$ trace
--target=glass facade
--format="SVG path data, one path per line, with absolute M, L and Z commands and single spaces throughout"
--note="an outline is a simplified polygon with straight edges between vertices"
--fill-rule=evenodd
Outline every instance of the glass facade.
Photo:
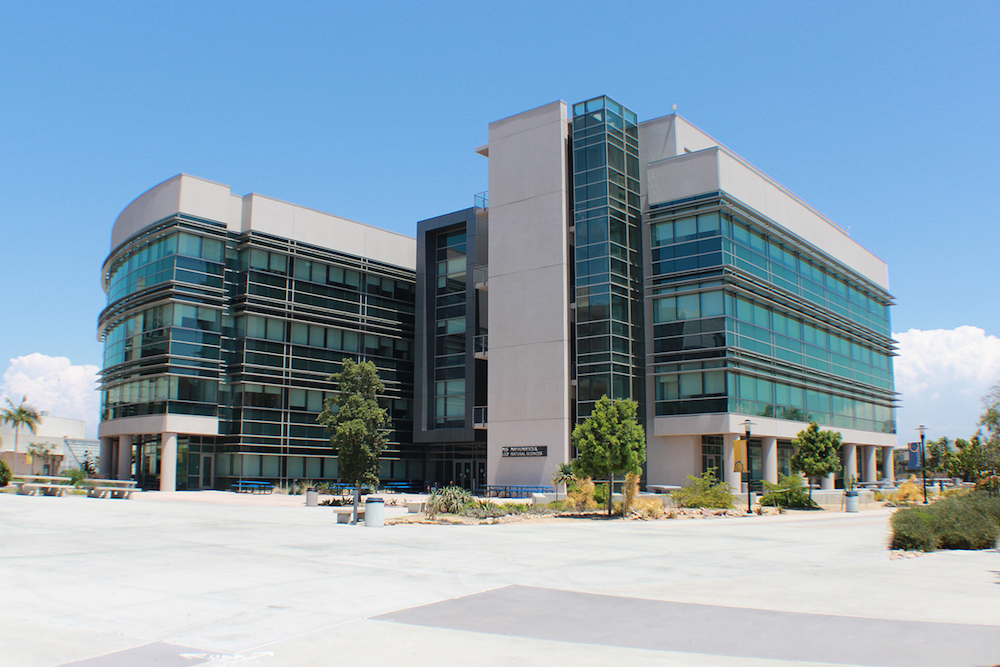
M 719 193 L 693 201 L 651 207 L 649 232 L 652 281 L 653 361 L 656 415 L 670 415 L 728 411 L 879 432 L 895 432 L 892 364 L 893 342 L 889 337 L 889 294 L 839 264 L 775 231 L 780 228 Z
M 337 465 L 325 429 L 314 421 L 335 387 L 328 379 L 347 357 L 374 361 L 387 388 L 380 400 L 391 416 L 390 443 L 382 457 L 383 479 L 424 479 L 425 460 L 412 443 L 414 272 L 399 267 L 258 233 L 232 234 L 221 225 L 180 215 L 154 227 L 115 251 L 107 269 L 108 304 L 99 321 L 106 348 L 102 392 L 103 420 L 150 414 L 185 414 L 218 418 L 219 436 L 178 435 L 178 488 L 226 487 L 236 478 L 295 479 L 337 479 Z M 137 438 L 143 481 L 152 485 L 159 474 L 160 437 L 156 434 Z
M 595 402 L 605 395 L 613 399 L 628 398 L 639 401 L 641 414 L 644 406 L 645 359 L 643 328 L 643 284 L 637 119 L 634 113 L 606 96 L 574 105 L 572 129 L 573 207 L 576 311 L 575 362 L 577 385 L 577 417 L 581 420 L 589 416 Z
M 434 404 L 434 428 L 463 428 L 465 424 L 466 408 L 467 316 L 467 270 L 466 232 L 463 228 L 437 235 L 435 241 L 436 248 L 435 259 Z

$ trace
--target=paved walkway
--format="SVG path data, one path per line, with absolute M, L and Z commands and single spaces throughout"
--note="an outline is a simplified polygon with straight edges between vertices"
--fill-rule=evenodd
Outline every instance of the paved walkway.
M 138 665 L 328 665 L 362 661 L 366 664 L 558 665 L 625 664 L 704 665 L 994 665 L 1000 662 L 1000 555 L 996 552 L 944 552 L 894 560 L 885 548 L 888 512 L 786 514 L 782 516 L 653 522 L 589 521 L 460 526 L 404 525 L 376 529 L 335 524 L 330 507 L 304 508 L 301 497 L 245 500 L 235 494 L 148 494 L 126 500 L 0 496 L 0 665 L 119 667 Z

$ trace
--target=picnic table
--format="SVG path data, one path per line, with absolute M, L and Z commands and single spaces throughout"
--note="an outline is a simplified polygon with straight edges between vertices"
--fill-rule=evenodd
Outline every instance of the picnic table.
M 232 484 L 232 489 L 238 493 L 264 493 L 268 494 L 272 493 L 274 487 L 272 482 L 260 480 L 240 480 Z
M 77 490 L 71 478 L 60 476 L 30 475 L 18 475 L 19 479 L 11 481 L 20 495 L 35 495 L 39 493 L 50 496 L 62 496 L 68 491 Z M 136 489 L 136 482 L 132 480 L 112 480 L 92 478 L 85 478 L 78 490 L 85 491 L 89 497 L 103 497 L 107 494 L 114 498 L 123 498 L 128 499 Z

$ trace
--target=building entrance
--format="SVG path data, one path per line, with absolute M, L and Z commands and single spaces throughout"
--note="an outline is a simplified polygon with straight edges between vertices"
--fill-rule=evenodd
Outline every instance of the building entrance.
M 214 454 L 201 454 L 200 479 L 200 489 L 214 489 Z
M 476 493 L 486 484 L 486 462 L 479 460 L 460 460 L 454 462 L 454 469 L 453 484 Z

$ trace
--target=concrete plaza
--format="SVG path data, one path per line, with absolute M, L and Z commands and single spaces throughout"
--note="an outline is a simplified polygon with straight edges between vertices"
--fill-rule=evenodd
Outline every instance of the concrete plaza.
M 830 512 L 697 520 L 529 522 L 479 526 L 403 525 L 372 528 L 336 524 L 330 507 L 304 507 L 302 497 L 245 497 L 219 492 L 138 495 L 131 500 L 0 496 L 0 665 L 97 667 L 209 665 L 290 666 L 349 664 L 422 665 L 561 665 L 622 664 L 705 665 L 994 665 L 1000 662 L 1000 559 L 997 552 L 944 552 L 894 559 L 886 548 L 889 511 L 875 510 L 852 515 Z

